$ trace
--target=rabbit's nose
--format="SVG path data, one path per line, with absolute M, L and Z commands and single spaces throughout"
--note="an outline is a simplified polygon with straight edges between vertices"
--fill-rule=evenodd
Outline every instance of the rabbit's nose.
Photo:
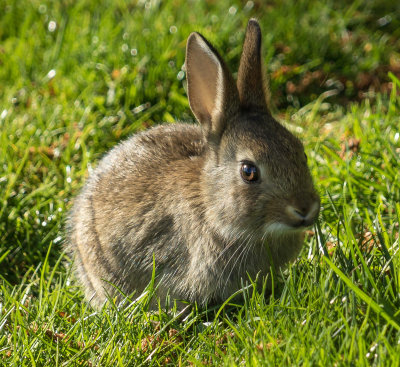
M 295 227 L 306 227 L 312 225 L 315 220 L 319 212 L 319 206 L 320 208 L 319 200 L 315 200 L 311 204 L 298 206 L 288 205 L 286 206 L 285 211 L 291 223 Z

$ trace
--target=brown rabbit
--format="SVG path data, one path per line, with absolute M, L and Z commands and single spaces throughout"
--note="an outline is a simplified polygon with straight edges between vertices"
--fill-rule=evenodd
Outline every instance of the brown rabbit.
M 140 294 L 151 280 L 154 260 L 158 284 L 157 293 L 162 302 L 168 294 L 173 299 L 206 304 L 222 302 L 251 278 L 266 276 L 270 271 L 271 261 L 278 267 L 283 266 L 296 257 L 302 246 L 302 231 L 314 222 L 319 213 L 320 201 L 313 184 L 302 143 L 271 116 L 267 106 L 263 78 L 261 54 L 261 32 L 257 20 L 251 19 L 248 24 L 236 83 L 221 57 L 205 38 L 198 33 L 191 33 L 187 43 L 186 62 L 189 103 L 192 111 L 201 125 L 179 124 L 158 126 L 137 134 L 113 149 L 102 159 L 76 200 L 68 222 L 69 237 L 67 248 L 74 254 L 77 273 L 85 288 L 87 298 L 92 298 L 98 306 L 110 296 L 118 295 L 113 284 L 128 294 L 135 291 Z

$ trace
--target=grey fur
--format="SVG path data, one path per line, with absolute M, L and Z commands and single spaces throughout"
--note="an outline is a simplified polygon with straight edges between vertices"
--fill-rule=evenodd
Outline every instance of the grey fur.
M 178 124 L 158 126 L 137 134 L 113 149 L 103 158 L 76 199 L 68 221 L 68 233 L 67 248 L 75 258 L 77 274 L 85 289 L 86 296 L 99 305 L 106 300 L 106 295 L 117 295 L 110 281 L 127 293 L 143 291 L 151 279 L 154 258 L 157 272 L 158 294 L 162 300 L 168 293 L 172 299 L 181 299 L 203 304 L 223 301 L 239 288 L 248 277 L 265 276 L 270 272 L 270 254 L 276 267 L 283 266 L 296 257 L 302 246 L 302 229 L 314 221 L 319 211 L 319 198 L 314 189 L 301 142 L 286 129 L 272 118 L 267 107 L 261 67 L 261 34 L 257 20 L 252 19 L 249 23 L 240 68 L 239 90 L 222 59 L 211 45 L 199 33 L 192 33 L 189 38 L 186 57 L 190 106 L 201 125 Z M 261 177 L 260 182 L 250 184 L 243 181 L 240 174 L 241 163 L 243 159 L 253 161 L 259 168 Z M 299 212 L 307 219 L 299 223 Z M 258 77 L 249 77 L 256 72 Z

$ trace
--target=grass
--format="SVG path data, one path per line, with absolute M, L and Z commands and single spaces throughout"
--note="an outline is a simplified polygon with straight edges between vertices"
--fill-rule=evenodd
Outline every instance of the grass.
M 266 5 L 262 2 L 139 1 L 125 2 L 20 1 L 0 2 L 3 11 L 0 27 L 0 365 L 31 366 L 186 365 L 337 365 L 400 365 L 400 263 L 399 240 L 400 199 L 400 142 L 398 117 L 400 113 L 400 42 L 399 6 L 391 1 L 349 2 L 287 0 Z M 151 292 L 134 302 L 139 295 L 130 296 L 123 305 L 109 304 L 97 312 L 88 305 L 70 272 L 69 259 L 62 253 L 63 223 L 74 196 L 101 155 L 120 140 L 155 123 L 183 120 L 193 121 L 185 95 L 183 66 L 186 36 L 195 29 L 204 33 L 223 53 L 232 70 L 237 69 L 246 22 L 251 15 L 259 18 L 264 32 L 264 56 L 268 67 L 274 112 L 304 140 L 312 172 L 322 197 L 322 211 L 318 224 L 309 232 L 301 257 L 276 279 L 272 296 L 266 299 L 250 287 L 244 291 L 244 305 L 227 303 L 213 310 L 192 310 L 183 316 L 174 311 L 146 312 Z

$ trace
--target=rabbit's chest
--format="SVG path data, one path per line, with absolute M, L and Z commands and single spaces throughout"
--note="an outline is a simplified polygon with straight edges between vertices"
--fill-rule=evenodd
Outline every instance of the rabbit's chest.
M 192 288 L 194 293 L 199 293 L 197 298 L 222 299 L 228 297 L 243 286 L 243 284 L 249 283 L 250 279 L 254 281 L 257 277 L 261 278 L 267 274 L 269 268 L 265 246 L 261 246 L 256 243 L 250 243 L 243 241 L 222 246 L 209 241 L 206 247 L 203 239 L 203 243 L 198 243 L 193 250 L 190 259 L 190 263 L 186 278 L 187 288 Z

